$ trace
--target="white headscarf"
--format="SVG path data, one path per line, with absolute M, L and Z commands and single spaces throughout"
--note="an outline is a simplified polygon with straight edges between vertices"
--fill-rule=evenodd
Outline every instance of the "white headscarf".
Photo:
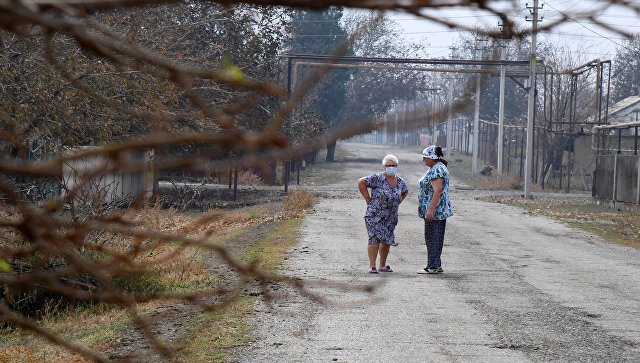
M 436 152 L 436 147 L 435 145 L 431 145 L 424 149 L 422 153 L 422 156 L 429 159 L 436 160 L 440 159 Z

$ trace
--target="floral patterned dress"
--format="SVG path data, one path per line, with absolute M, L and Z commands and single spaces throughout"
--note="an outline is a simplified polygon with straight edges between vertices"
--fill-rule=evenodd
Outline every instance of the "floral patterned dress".
M 366 186 L 371 189 L 371 201 L 368 206 L 364 217 L 365 223 L 369 238 L 369 244 L 375 244 L 383 242 L 390 245 L 396 246 L 398 245 L 395 241 L 394 231 L 398 221 L 398 209 L 402 199 L 402 194 L 409 191 L 405 182 L 401 177 L 397 177 L 397 184 L 395 188 L 390 185 L 386 180 L 384 173 L 375 173 L 364 178 Z

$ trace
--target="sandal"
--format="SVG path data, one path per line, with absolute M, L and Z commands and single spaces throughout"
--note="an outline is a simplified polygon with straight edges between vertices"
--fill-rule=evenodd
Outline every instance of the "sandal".
M 383 267 L 378 270 L 380 272 L 393 272 L 393 271 L 389 265 L 388 265 L 384 267 Z
M 376 274 L 378 273 L 377 269 L 375 267 L 371 267 L 369 271 L 369 273 Z

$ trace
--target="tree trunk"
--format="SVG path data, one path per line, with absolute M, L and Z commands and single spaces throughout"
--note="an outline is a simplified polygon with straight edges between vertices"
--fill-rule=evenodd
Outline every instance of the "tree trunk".
M 326 162 L 334 162 L 335 160 L 335 154 L 336 142 L 332 142 L 332 143 L 326 145 L 327 149 L 326 160 Z
M 316 162 L 316 153 L 315 151 L 313 152 L 307 154 L 306 153 L 304 158 L 308 166 L 309 165 L 314 165 Z
M 551 162 L 547 162 L 543 168 L 543 171 L 540 184 L 541 184 L 541 188 L 544 190 L 545 189 L 546 179 L 548 173 L 551 168 L 552 164 Z

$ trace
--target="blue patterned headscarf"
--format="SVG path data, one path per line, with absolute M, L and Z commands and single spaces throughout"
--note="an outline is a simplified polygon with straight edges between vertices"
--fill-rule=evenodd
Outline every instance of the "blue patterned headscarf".
M 438 160 L 440 158 L 439 157 L 436 152 L 436 145 L 432 145 L 430 146 L 429 146 L 423 150 L 422 155 L 423 157 L 434 160 Z

